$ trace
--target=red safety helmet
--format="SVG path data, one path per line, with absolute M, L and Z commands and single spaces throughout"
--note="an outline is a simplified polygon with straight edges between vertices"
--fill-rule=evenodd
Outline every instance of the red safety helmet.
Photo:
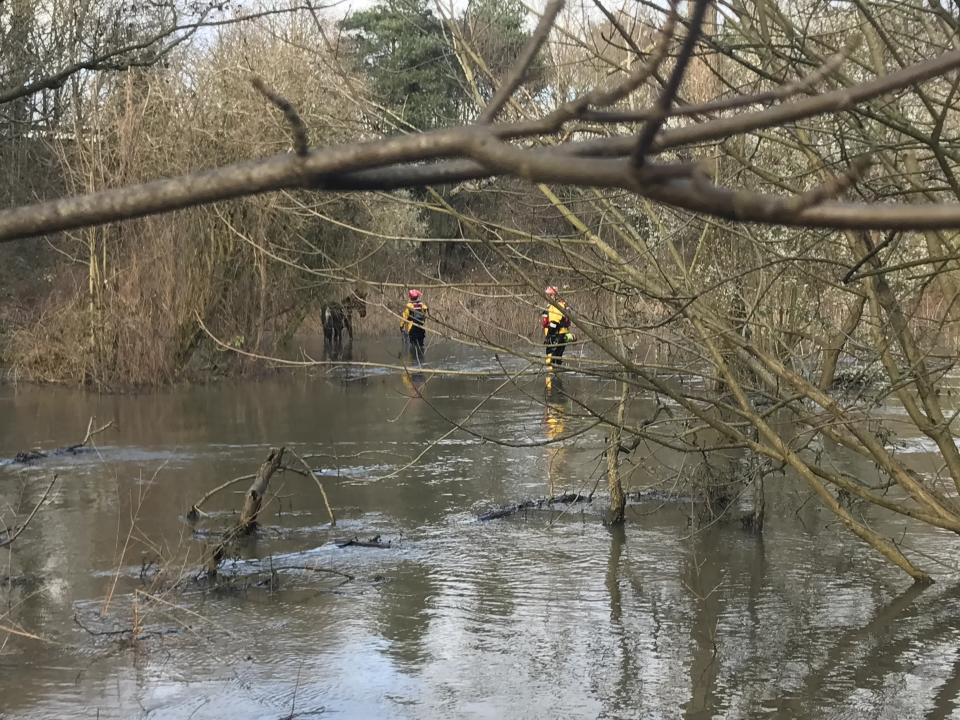
M 422 294 L 420 290 L 414 289 L 410 289 L 408 292 L 409 299 L 412 301 L 416 301 L 420 298 Z
M 548 286 L 545 290 L 545 294 L 549 297 L 555 297 L 558 293 L 556 286 Z

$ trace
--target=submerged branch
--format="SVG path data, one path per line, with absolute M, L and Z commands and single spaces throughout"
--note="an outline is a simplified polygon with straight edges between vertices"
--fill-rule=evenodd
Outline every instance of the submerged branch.
M 59 477 L 55 474 L 43 493 L 40 499 L 36 504 L 24 522 L 19 526 L 1 531 L 0 534 L 8 534 L 8 538 L 0 540 L 0 547 L 7 547 L 13 544 L 22 532 L 25 530 L 47 498 L 58 478 Z
M 332 526 L 336 526 L 336 519 L 325 490 L 320 480 L 307 463 L 294 450 L 289 450 L 290 454 L 302 464 L 306 471 L 309 477 L 313 479 L 317 485 L 323 498 Z
M 202 496 L 198 501 L 193 504 L 187 514 L 187 518 L 192 521 L 196 521 L 202 515 L 206 515 L 199 509 L 203 504 L 212 497 L 221 491 L 237 483 L 254 479 L 257 474 L 249 474 L 240 476 L 227 481 L 209 491 Z

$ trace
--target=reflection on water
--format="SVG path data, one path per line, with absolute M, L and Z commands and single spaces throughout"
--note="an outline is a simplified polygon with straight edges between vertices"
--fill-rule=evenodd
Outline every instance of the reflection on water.
M 546 387 L 544 409 L 546 439 L 550 444 L 546 445 L 547 476 L 548 494 L 552 496 L 556 495 L 562 491 L 561 478 L 566 469 L 568 449 L 562 441 L 567 432 L 568 417 L 571 407 L 571 399 L 563 392 L 559 378 L 552 373 L 546 375 Z
M 945 718 L 957 715 L 960 693 L 960 589 L 949 575 L 928 590 L 913 589 L 786 481 L 760 538 L 731 523 L 695 530 L 684 505 L 633 505 L 625 527 L 605 528 L 598 508 L 559 516 L 538 512 L 485 524 L 473 520 L 478 510 L 589 484 L 604 442 L 598 431 L 553 445 L 585 426 L 574 402 L 536 376 L 502 393 L 469 417 L 475 431 L 511 441 L 510 447 L 451 430 L 445 418 L 465 419 L 503 379 L 434 378 L 338 369 L 325 376 L 293 375 L 137 396 L 99 396 L 61 389 L 0 388 L 0 455 L 76 442 L 90 415 L 117 420 L 99 453 L 54 464 L 61 478 L 49 502 L 0 570 L 25 579 L 1 597 L 0 626 L 13 621 L 50 642 L 12 637 L 0 651 L 0 717 L 280 718 L 295 711 L 347 718 L 554 717 L 624 718 L 803 717 Z M 209 593 L 192 590 L 174 597 L 178 606 L 150 621 L 180 632 L 127 649 L 108 638 L 91 638 L 72 621 L 75 613 L 95 612 L 117 576 L 112 614 L 128 618 L 142 558 L 186 546 L 198 551 L 181 516 L 206 489 L 257 468 L 270 445 L 282 442 L 315 459 L 341 521 L 331 529 L 315 486 L 292 474 L 279 474 L 275 489 L 284 499 L 267 507 L 262 536 L 247 550 L 279 565 L 315 563 L 355 576 L 339 588 L 327 578 L 283 572 L 280 590 Z M 0 468 L 0 502 L 28 510 L 37 499 L 53 466 Z M 931 556 L 950 559 L 952 536 L 876 519 L 873 525 Z M 225 492 L 209 501 L 210 528 L 229 521 L 241 496 Z M 614 388 L 569 377 L 561 390 L 598 400 L 612 395 Z M 394 543 L 390 549 L 335 547 L 334 538 L 378 535 Z M 431 362 L 496 369 L 496 362 L 453 358 L 439 345 L 431 349 Z M 122 563 L 117 558 L 133 514 L 139 528 Z M 658 478 L 653 464 L 630 477 Z
M 427 660 L 428 656 L 425 640 L 430 623 L 429 604 L 434 594 L 429 568 L 416 562 L 399 567 L 397 571 L 402 577 L 402 582 L 386 582 L 381 590 L 376 625 L 379 634 L 387 643 L 385 650 L 386 656 L 392 659 L 401 671 L 414 674 Z

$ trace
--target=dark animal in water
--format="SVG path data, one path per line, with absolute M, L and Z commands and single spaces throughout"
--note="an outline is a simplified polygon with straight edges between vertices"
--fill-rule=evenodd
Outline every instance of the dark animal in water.
M 366 314 L 365 293 L 354 291 L 341 301 L 323 306 L 321 313 L 325 348 L 340 347 L 342 343 L 344 329 L 348 332 L 352 343 L 355 336 L 352 321 L 352 316 L 355 311 L 362 319 Z

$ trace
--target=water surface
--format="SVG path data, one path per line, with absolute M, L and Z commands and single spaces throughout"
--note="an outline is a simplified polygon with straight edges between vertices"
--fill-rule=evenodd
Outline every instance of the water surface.
M 922 591 L 852 538 L 798 486 L 785 479 L 772 491 L 775 507 L 762 537 L 744 531 L 736 521 L 695 528 L 687 502 L 632 504 L 625 529 L 609 530 L 600 522 L 601 503 L 478 523 L 478 512 L 531 497 L 594 488 L 602 468 L 602 434 L 594 429 L 559 446 L 541 444 L 585 426 L 572 402 L 545 396 L 542 377 L 523 378 L 486 401 L 504 377 L 421 378 L 421 398 L 398 372 L 283 373 L 278 376 L 135 395 L 99 396 L 72 389 L 0 387 L 0 456 L 79 441 L 91 415 L 117 424 L 97 439 L 97 451 L 27 467 L 0 466 L 0 501 L 28 512 L 55 471 L 59 478 L 49 502 L 9 553 L 0 549 L 1 571 L 25 579 L 1 596 L 0 625 L 12 623 L 44 639 L 9 638 L 0 653 L 0 718 L 279 718 L 284 717 L 393 718 L 960 717 L 960 590 L 950 569 L 923 560 L 940 582 Z M 77 621 L 98 632 L 129 627 L 137 591 L 157 592 L 139 570 L 159 557 L 171 562 L 189 552 L 183 574 L 191 574 L 208 535 L 194 535 L 183 514 L 208 488 L 256 469 L 271 447 L 282 444 L 308 457 L 322 477 L 339 518 L 331 529 L 316 485 L 289 472 L 275 477 L 262 533 L 225 570 L 269 580 L 269 566 L 325 568 L 352 575 L 280 570 L 278 589 L 236 581 L 219 591 L 188 582 L 142 617 L 144 640 L 128 645 L 109 635 L 91 636 Z M 928 556 L 951 564 L 957 544 L 951 535 L 881 518 L 868 520 Z M 229 524 L 243 497 L 228 490 L 209 502 L 202 528 L 214 532 Z M 684 462 L 660 451 L 662 466 L 643 458 L 629 477 L 636 488 L 665 479 Z M 435 349 L 432 363 L 501 371 L 497 359 Z M 615 394 L 605 383 L 571 378 L 564 387 L 598 402 Z M 336 547 L 335 539 L 379 536 L 390 548 Z M 467 418 L 473 431 L 510 441 L 515 448 L 484 441 L 449 424 Z M 932 465 L 925 445 L 905 436 L 903 450 Z

